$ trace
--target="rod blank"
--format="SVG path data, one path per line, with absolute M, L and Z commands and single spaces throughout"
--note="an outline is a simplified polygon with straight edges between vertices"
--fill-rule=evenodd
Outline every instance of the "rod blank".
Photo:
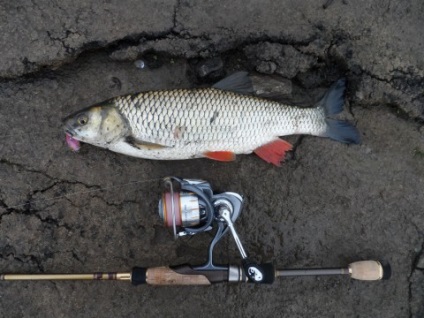
M 334 275 L 345 275 L 349 274 L 349 270 L 344 268 L 329 268 L 327 269 L 293 269 L 277 270 L 276 273 L 276 277 L 283 277 L 304 276 L 313 276 Z
M 23 280 L 122 280 L 131 281 L 131 273 L 102 272 L 97 273 L 79 274 L 0 274 L 0 280 L 14 281 Z
M 374 260 L 367 260 L 361 261 L 350 263 L 347 268 L 335 268 L 313 269 L 296 269 L 276 270 L 276 277 L 310 276 L 338 275 L 348 275 L 352 278 L 357 280 L 372 281 L 385 279 L 389 279 L 391 275 L 391 270 L 388 264 L 383 265 L 379 262 Z

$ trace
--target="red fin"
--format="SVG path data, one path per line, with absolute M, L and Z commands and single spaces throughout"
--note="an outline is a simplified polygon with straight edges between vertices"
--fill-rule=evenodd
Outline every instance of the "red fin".
M 256 154 L 262 159 L 269 163 L 271 163 L 277 166 L 281 166 L 281 161 L 283 161 L 285 157 L 285 153 L 293 148 L 291 144 L 286 141 L 279 139 L 275 140 L 262 146 L 254 150 L 255 154 Z
M 214 160 L 227 162 L 228 161 L 234 161 L 235 159 L 235 153 L 230 151 L 215 151 L 213 152 L 205 152 L 203 155 L 208 158 Z

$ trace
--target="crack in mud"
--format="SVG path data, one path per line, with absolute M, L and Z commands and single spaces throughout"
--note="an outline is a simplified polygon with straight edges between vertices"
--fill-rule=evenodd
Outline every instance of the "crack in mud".
M 23 254 L 19 256 L 18 256 L 13 253 L 9 253 L 5 255 L 4 255 L 0 253 L 0 259 L 2 259 L 6 260 L 10 257 L 11 257 L 16 261 L 20 263 L 25 264 L 31 263 L 35 265 L 39 271 L 40 272 L 44 272 L 44 270 L 42 264 L 43 260 L 42 260 L 38 257 L 32 254 Z
M 5 253 L 0 251 L 0 259 L 7 261 L 11 258 L 15 261 L 24 264 L 30 264 L 31 268 L 34 264 L 40 274 L 41 273 L 46 272 L 43 265 L 47 260 L 55 258 L 56 254 L 61 254 L 70 253 L 71 257 L 81 264 L 85 266 L 85 263 L 76 253 L 74 249 L 63 250 L 55 251 L 51 251 L 43 255 L 25 254 L 26 253 L 20 254 L 16 254 L 12 246 L 9 245 L 2 249 L 4 250 L 10 250 Z
M 0 158 L 0 164 L 2 164 L 7 165 L 12 167 L 16 167 L 27 172 L 40 174 L 47 178 L 51 180 L 54 180 L 55 178 L 49 175 L 44 171 L 33 169 L 26 166 L 22 164 L 13 162 L 4 158 Z
M 177 0 L 174 8 L 173 17 L 173 26 L 172 31 L 174 34 L 178 34 L 179 32 L 177 30 L 177 22 L 178 24 L 177 17 L 178 11 L 180 7 L 181 3 L 181 0 Z
M 71 232 L 72 227 L 67 224 L 56 219 L 51 216 L 48 216 L 44 218 L 37 213 L 42 211 L 37 209 L 33 208 L 29 200 L 28 199 L 26 203 L 22 209 L 18 209 L 9 207 L 3 202 L 5 201 L 0 200 L 0 206 L 4 208 L 7 211 L 1 214 L 0 215 L 0 224 L 5 216 L 14 214 L 18 214 L 35 217 L 42 222 L 41 223 L 45 224 L 59 228 L 62 227 Z M 47 207 L 53 206 L 57 203 L 55 202 Z
M 422 256 L 423 256 L 424 252 L 424 243 L 423 243 L 420 250 L 416 254 L 414 260 L 412 264 L 412 268 L 410 273 L 408 276 L 408 297 L 409 313 L 409 317 L 411 318 L 418 317 L 414 314 L 413 301 L 414 303 L 414 298 L 413 285 L 416 284 L 420 284 L 420 282 L 412 279 L 413 276 L 416 271 L 424 272 L 424 269 L 417 267 L 419 261 Z

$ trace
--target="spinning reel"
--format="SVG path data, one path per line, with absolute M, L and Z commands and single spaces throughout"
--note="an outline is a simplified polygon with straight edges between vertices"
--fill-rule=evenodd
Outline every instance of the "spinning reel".
M 233 192 L 226 192 L 214 195 L 211 186 L 208 182 L 200 180 L 182 179 L 174 177 L 170 177 L 164 179 L 167 189 L 159 202 L 159 215 L 164 221 L 165 226 L 172 228 L 175 238 L 187 235 L 192 235 L 211 230 L 216 224 L 218 228 L 215 236 L 210 244 L 208 252 L 208 259 L 205 265 L 192 268 L 198 271 L 218 271 L 227 270 L 228 266 L 218 266 L 213 263 L 213 251 L 216 245 L 226 233 L 230 230 L 242 258 L 243 268 L 233 266 L 230 268 L 228 281 L 238 281 L 247 279 L 251 282 L 260 283 L 272 283 L 274 279 L 274 269 L 272 263 L 261 264 L 257 264 L 251 261 L 248 256 L 234 227 L 234 223 L 241 213 L 243 205 L 243 199 L 241 195 Z

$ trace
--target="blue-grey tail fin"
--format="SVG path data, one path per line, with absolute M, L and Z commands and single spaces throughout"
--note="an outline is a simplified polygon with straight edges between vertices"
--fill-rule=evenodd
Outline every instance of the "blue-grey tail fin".
M 323 108 L 326 119 L 327 129 L 325 136 L 343 143 L 349 143 L 360 144 L 360 135 L 357 129 L 353 125 L 346 121 L 339 120 L 328 118 L 328 116 L 335 115 L 342 112 L 344 104 L 344 94 L 346 86 L 346 80 L 344 79 L 340 79 L 333 84 L 324 96 L 318 103 L 317 106 Z
M 327 126 L 326 136 L 330 138 L 340 142 L 349 144 L 351 143 L 356 144 L 360 144 L 360 136 L 358 130 L 350 123 L 346 121 L 327 118 L 326 120 Z
M 323 108 L 326 116 L 334 115 L 342 112 L 344 104 L 344 94 L 346 86 L 346 80 L 343 78 L 335 82 L 326 93 L 316 106 Z

